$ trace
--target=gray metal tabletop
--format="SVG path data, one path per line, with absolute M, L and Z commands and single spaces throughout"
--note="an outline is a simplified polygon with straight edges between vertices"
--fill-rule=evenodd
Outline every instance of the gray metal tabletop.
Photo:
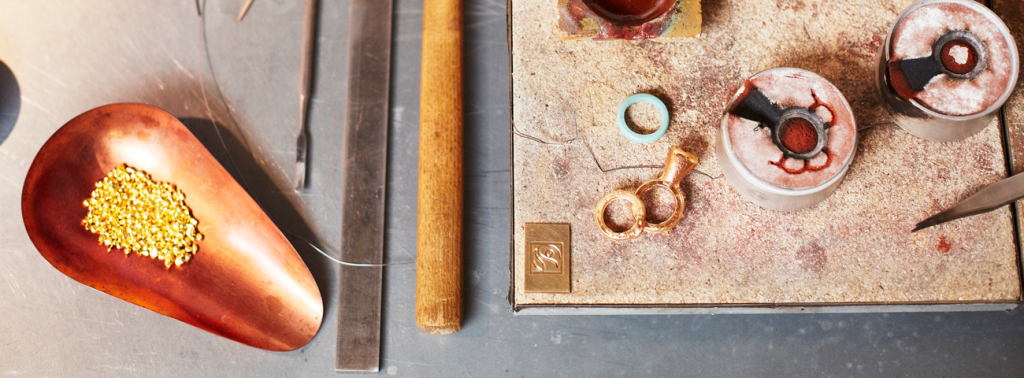
M 193 0 L 92 2 L 0 0 L 0 315 L 0 376 L 334 376 L 338 268 L 301 241 L 294 244 L 317 281 L 326 305 L 323 326 L 310 344 L 293 352 L 269 352 L 236 343 L 93 290 L 59 273 L 39 254 L 29 239 L 21 218 L 21 188 L 34 155 L 54 131 L 79 113 L 112 102 L 138 102 L 160 106 L 182 120 L 254 197 L 281 229 L 336 250 L 340 240 L 341 154 L 346 97 L 348 1 L 322 1 L 311 123 L 309 191 L 297 194 L 290 189 L 299 106 L 297 96 L 301 46 L 302 0 L 256 0 L 241 23 L 234 20 L 245 0 L 209 0 L 201 18 Z M 453 336 L 431 336 L 418 331 L 414 319 L 416 202 L 421 1 L 396 0 L 385 259 L 393 264 L 385 269 L 381 374 L 409 376 L 966 376 L 1008 377 L 1024 375 L 1024 312 L 856 314 L 550 317 L 514 316 L 506 297 L 509 284 L 509 77 L 505 1 L 467 0 L 465 4 L 465 326 Z

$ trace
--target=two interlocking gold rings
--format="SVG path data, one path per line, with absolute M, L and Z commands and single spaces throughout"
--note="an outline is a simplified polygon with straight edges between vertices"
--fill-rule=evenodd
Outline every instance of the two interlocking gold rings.
M 620 190 L 613 191 L 604 196 L 598 203 L 594 213 L 597 224 L 602 234 L 610 239 L 620 241 L 630 240 L 639 237 L 643 232 L 654 233 L 661 233 L 672 229 L 678 222 L 684 218 L 685 196 L 680 189 L 679 185 L 683 178 L 691 172 L 697 165 L 699 161 L 697 157 L 677 146 L 673 146 L 668 155 L 663 174 L 658 178 L 646 182 L 634 191 Z M 666 220 L 656 223 L 648 223 L 647 218 L 647 207 L 642 200 L 643 196 L 656 188 L 664 189 L 673 193 L 674 205 L 674 211 Z M 620 200 L 629 202 L 631 215 L 633 219 L 633 225 L 624 231 L 615 231 L 607 223 L 605 219 L 605 212 L 610 204 Z

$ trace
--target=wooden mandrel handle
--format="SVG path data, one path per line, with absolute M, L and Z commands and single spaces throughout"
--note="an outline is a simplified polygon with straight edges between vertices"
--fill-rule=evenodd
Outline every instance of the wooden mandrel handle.
M 416 322 L 421 331 L 431 334 L 449 334 L 460 330 L 462 322 L 462 286 L 463 148 L 462 27 L 461 0 L 425 0 L 421 82 L 418 206 L 417 247 Z

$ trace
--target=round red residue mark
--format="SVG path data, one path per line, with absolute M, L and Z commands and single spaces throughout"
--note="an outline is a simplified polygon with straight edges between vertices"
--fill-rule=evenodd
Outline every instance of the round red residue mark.
M 937 251 L 941 253 L 947 253 L 950 251 L 952 244 L 947 241 L 945 236 L 941 236 L 939 242 L 937 246 Z
M 637 26 L 657 18 L 670 10 L 675 3 L 675 0 L 581 0 L 588 7 L 597 15 L 609 21 L 614 24 L 630 26 Z
M 811 151 L 817 146 L 818 140 L 818 134 L 814 126 L 810 121 L 800 118 L 795 118 L 786 122 L 779 130 L 779 137 L 784 147 L 795 153 L 806 153 Z
M 940 57 L 942 64 L 947 70 L 956 74 L 963 75 L 969 73 L 974 70 L 978 62 L 978 56 L 973 46 L 966 42 L 957 40 L 953 40 L 944 44 L 941 50 Z

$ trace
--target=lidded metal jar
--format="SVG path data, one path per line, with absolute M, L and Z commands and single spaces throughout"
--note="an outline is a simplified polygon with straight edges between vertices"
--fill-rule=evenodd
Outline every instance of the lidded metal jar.
M 911 134 L 930 141 L 945 142 L 962 140 L 980 131 L 989 124 L 1010 95 L 1018 78 L 1019 58 L 1014 40 L 1006 26 L 991 10 L 974 1 L 954 0 L 922 0 L 913 4 L 901 13 L 892 27 L 880 52 L 876 83 L 885 106 L 895 123 Z
M 557 0 L 557 12 L 559 16 L 558 26 L 562 37 L 569 39 L 618 40 L 646 40 L 667 41 L 695 37 L 701 33 L 701 4 L 699 0 Z
M 750 78 L 727 105 L 716 141 L 716 155 L 727 182 L 744 198 L 764 208 L 783 211 L 793 211 L 811 207 L 825 199 L 838 187 L 855 155 L 857 138 L 856 125 L 849 103 L 835 86 L 815 73 L 795 68 L 777 68 L 759 73 Z

